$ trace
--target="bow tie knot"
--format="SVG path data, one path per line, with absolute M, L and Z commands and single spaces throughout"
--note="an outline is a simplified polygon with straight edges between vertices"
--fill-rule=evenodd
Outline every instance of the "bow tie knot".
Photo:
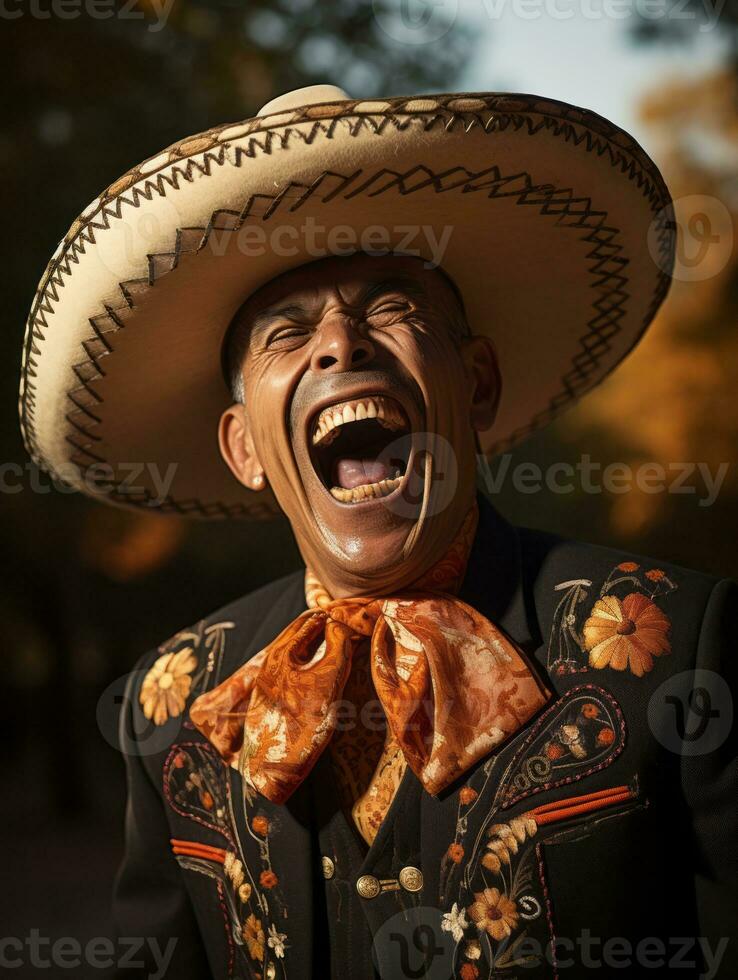
M 336 730 L 338 710 L 354 657 L 368 639 L 372 681 L 388 724 L 408 763 L 429 793 L 437 794 L 516 731 L 545 704 L 548 694 L 513 641 L 476 610 L 447 592 L 419 588 L 393 596 L 331 599 L 308 572 L 306 590 L 309 607 L 276 638 L 215 689 L 198 697 L 189 711 L 192 722 L 209 739 L 227 763 L 238 769 L 249 786 L 276 803 L 284 803 L 310 772 Z M 458 565 L 446 555 L 439 565 L 459 573 Z M 429 578 L 437 586 L 437 567 Z M 462 556 L 466 564 L 468 541 Z

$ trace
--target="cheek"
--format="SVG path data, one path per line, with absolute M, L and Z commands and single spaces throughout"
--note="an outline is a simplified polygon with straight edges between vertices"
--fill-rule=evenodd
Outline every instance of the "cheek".
M 300 363 L 290 363 L 290 358 L 282 357 L 255 364 L 247 369 L 249 382 L 246 389 L 246 404 L 256 441 L 263 446 L 273 446 L 282 442 L 282 437 L 287 431 L 287 418 L 292 394 L 301 374 Z

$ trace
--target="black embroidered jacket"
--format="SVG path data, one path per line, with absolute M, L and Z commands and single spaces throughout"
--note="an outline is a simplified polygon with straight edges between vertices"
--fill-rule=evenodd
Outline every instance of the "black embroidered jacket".
M 145 657 L 131 675 L 121 726 L 129 776 L 126 854 L 116 886 L 115 913 L 121 936 L 155 937 L 162 948 L 177 939 L 167 976 L 173 979 L 364 980 L 426 977 L 449 980 L 638 976 L 737 977 L 738 755 L 730 692 L 736 689 L 737 586 L 692 571 L 507 525 L 486 501 L 480 500 L 480 522 L 461 596 L 510 635 L 524 649 L 556 692 L 548 706 L 519 733 L 438 798 L 427 795 L 409 768 L 369 852 L 340 809 L 327 755 L 284 807 L 244 791 L 243 783 L 188 721 L 186 703 L 224 678 L 276 636 L 305 606 L 301 573 L 268 585 L 179 634 Z M 154 722 L 145 720 L 140 699 L 164 670 L 171 697 L 154 697 Z

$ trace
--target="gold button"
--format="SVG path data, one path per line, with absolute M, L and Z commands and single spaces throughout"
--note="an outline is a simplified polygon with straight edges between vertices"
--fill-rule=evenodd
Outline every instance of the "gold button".
M 405 890 L 409 892 L 419 892 L 423 886 L 423 874 L 418 868 L 411 866 L 406 866 L 399 872 L 399 879 L 400 883 Z
M 322 868 L 324 879 L 331 879 L 335 873 L 335 865 L 332 859 L 327 856 L 322 856 Z
M 357 881 L 356 886 L 358 894 L 363 898 L 367 899 L 371 899 L 379 895 L 381 888 L 379 881 L 374 875 L 362 875 Z

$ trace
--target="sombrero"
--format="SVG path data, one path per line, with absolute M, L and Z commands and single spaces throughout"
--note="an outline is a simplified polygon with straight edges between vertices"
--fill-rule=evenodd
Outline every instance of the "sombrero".
M 26 446 L 36 462 L 61 480 L 113 503 L 202 517 L 266 517 L 277 508 L 267 492 L 253 493 L 239 485 L 219 456 L 216 434 L 218 417 L 231 399 L 221 371 L 221 344 L 233 315 L 252 292 L 279 273 L 324 255 L 374 246 L 437 261 L 463 294 L 472 333 L 488 334 L 496 347 L 504 383 L 497 421 L 482 441 L 485 452 L 498 454 L 542 427 L 604 379 L 632 348 L 656 313 L 669 287 L 675 238 L 670 196 L 654 163 L 630 136 L 595 113 L 541 97 L 513 94 L 468 93 L 358 101 L 333 86 L 317 86 L 282 95 L 246 121 L 219 126 L 175 144 L 123 175 L 84 210 L 61 242 L 44 273 L 28 320 L 19 407 Z M 155 474 L 175 473 L 165 495 Z

